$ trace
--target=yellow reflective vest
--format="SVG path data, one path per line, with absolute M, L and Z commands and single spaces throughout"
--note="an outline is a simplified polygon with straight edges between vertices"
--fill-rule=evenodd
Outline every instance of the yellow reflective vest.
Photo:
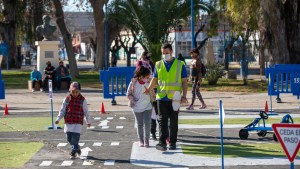
M 184 63 L 175 58 L 174 57 L 174 61 L 168 73 L 163 60 L 156 62 L 156 69 L 158 76 L 158 84 L 156 97 L 157 99 L 161 99 L 167 96 L 167 98 L 171 100 L 173 98 L 175 90 L 181 92 L 182 88 L 182 81 L 181 77 L 182 67 Z

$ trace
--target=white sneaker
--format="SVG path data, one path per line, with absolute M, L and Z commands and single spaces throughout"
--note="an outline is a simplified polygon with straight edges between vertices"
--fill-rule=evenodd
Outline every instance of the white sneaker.
M 41 87 L 40 91 L 43 92 L 43 89 Z
M 36 90 L 32 89 L 32 93 L 33 92 Z

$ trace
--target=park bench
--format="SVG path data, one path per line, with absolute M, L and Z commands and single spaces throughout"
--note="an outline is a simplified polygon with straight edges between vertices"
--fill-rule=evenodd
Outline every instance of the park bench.
M 103 96 L 105 99 L 110 98 L 112 99 L 111 103 L 112 105 L 116 105 L 117 104 L 115 98 L 117 96 L 126 96 L 127 89 L 130 82 L 134 75 L 135 67 L 111 67 L 107 70 L 101 70 L 100 73 L 100 81 L 104 82 L 103 83 Z

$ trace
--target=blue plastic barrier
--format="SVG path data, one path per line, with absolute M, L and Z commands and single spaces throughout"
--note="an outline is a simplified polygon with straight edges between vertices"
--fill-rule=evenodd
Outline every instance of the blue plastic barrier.
M 279 97 L 280 93 L 292 93 L 292 94 L 297 96 L 298 100 L 299 99 L 300 91 L 300 64 L 277 64 L 279 65 L 274 65 L 274 68 L 267 68 L 266 71 L 265 75 L 268 80 L 268 95 L 276 95 L 277 97 L 277 102 L 281 102 L 281 100 Z
M 0 99 L 5 99 L 5 84 L 3 80 L 2 79 L 2 71 L 0 68 Z
M 134 70 L 135 72 L 136 67 L 111 67 L 107 70 L 101 70 L 100 73 L 100 81 L 104 82 L 103 83 L 103 97 L 106 98 L 112 98 L 112 105 L 116 105 L 115 96 L 125 96 L 127 91 L 128 86 L 130 82 L 134 75 Z

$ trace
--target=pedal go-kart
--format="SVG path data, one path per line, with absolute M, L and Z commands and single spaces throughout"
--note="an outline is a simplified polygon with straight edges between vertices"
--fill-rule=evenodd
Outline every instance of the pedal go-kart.
M 269 114 L 264 111 L 260 111 L 259 115 L 261 116 L 259 118 L 255 118 L 251 123 L 239 131 L 239 135 L 240 139 L 245 140 L 247 139 L 249 135 L 249 131 L 257 131 L 257 135 L 261 137 L 265 137 L 268 133 L 273 134 L 273 138 L 275 141 L 279 141 L 278 140 L 272 128 L 273 127 L 267 127 L 265 122 L 268 118 L 269 116 L 274 115 L 279 115 L 275 113 L 269 113 Z M 288 114 L 286 114 L 282 119 L 280 123 L 288 123 L 293 124 L 293 120 L 291 116 Z

